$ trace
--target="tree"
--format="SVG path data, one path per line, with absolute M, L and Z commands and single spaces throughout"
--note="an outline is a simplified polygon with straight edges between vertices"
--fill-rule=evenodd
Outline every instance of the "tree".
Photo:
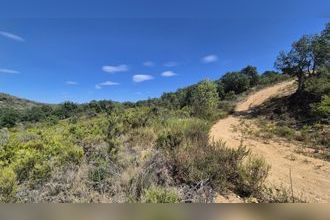
M 314 76 L 318 76 L 325 68 L 329 68 L 330 51 L 329 38 L 329 24 L 327 24 L 325 30 L 319 35 L 305 35 L 297 41 L 293 43 L 290 52 L 281 51 L 275 63 L 275 67 L 282 71 L 284 73 L 293 76 L 297 77 L 298 81 L 298 86 L 297 93 L 301 93 L 305 87 L 305 83 L 306 79 Z
M 259 76 L 257 70 L 257 68 L 253 66 L 249 65 L 247 67 L 243 68 L 240 72 L 248 77 L 250 82 L 250 86 L 253 87 L 251 86 L 255 86 L 257 85 L 259 80 Z
M 12 127 L 16 125 L 16 123 L 20 121 L 21 119 L 20 114 L 16 109 L 12 108 L 2 108 L 4 109 L 0 109 L 0 128 L 3 127 Z
M 239 72 L 228 72 L 230 73 L 226 73 L 222 78 L 220 82 L 221 83 L 223 84 L 224 92 L 227 93 L 231 91 L 232 91 L 236 94 L 238 94 L 248 90 L 250 82 L 249 83 L 249 79 L 246 75 Z
M 74 115 L 78 112 L 78 105 L 72 102 L 64 102 L 64 103 L 58 106 L 55 112 L 55 116 L 56 115 L 61 119 L 69 118 L 70 117 Z
M 214 82 L 207 80 L 203 80 L 205 81 L 202 81 L 193 89 L 192 94 L 192 105 L 193 113 L 198 116 L 206 118 L 211 116 L 217 108 L 219 103 L 219 98 L 217 90 L 217 86 Z

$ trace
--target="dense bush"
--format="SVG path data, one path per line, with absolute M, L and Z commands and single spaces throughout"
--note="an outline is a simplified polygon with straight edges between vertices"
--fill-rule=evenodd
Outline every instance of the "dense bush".
M 221 79 L 219 83 L 221 83 L 221 86 L 223 86 L 225 94 L 231 91 L 232 91 L 236 94 L 242 93 L 243 92 L 249 89 L 250 85 L 249 77 L 239 72 L 228 72 L 230 73 L 226 73 Z
M 173 126 L 167 126 L 157 139 L 156 145 L 161 151 L 165 153 L 168 163 L 171 167 L 171 172 L 175 180 L 182 183 L 193 185 L 203 182 L 213 188 L 221 191 L 228 187 L 237 192 L 251 195 L 259 192 L 264 180 L 268 173 L 268 167 L 257 159 L 249 159 L 250 163 L 245 164 L 244 159 L 249 156 L 249 152 L 243 147 L 236 149 L 230 149 L 226 147 L 224 143 L 210 143 L 207 134 L 208 126 L 201 121 L 195 121 L 189 120 L 184 123 L 178 123 Z M 244 185 L 245 189 L 240 191 L 241 185 Z
M 16 176 L 12 169 L 8 168 L 0 168 L 0 202 L 13 202 L 15 199 L 16 190 L 17 190 Z
M 253 66 L 248 65 L 247 67 L 243 68 L 240 72 L 245 75 L 249 78 L 249 83 L 250 87 L 256 86 L 259 82 L 259 76 L 257 70 L 257 68 Z
M 236 189 L 241 195 L 245 195 L 248 196 L 253 195 L 255 196 L 260 195 L 263 189 L 266 178 L 267 177 L 270 170 L 270 166 L 266 164 L 266 163 L 263 159 L 250 157 L 248 161 L 242 166 L 240 166 L 239 171 L 239 177 Z
M 276 83 L 289 79 L 289 77 L 287 75 L 278 73 L 279 72 L 273 71 L 265 71 L 259 78 L 259 85 L 267 85 Z
M 8 128 L 15 126 L 17 122 L 19 122 L 21 119 L 21 115 L 19 111 L 12 108 L 3 108 L 1 109 L 0 110 L 0 128 L 3 127 L 10 127 Z
M 215 83 L 208 80 L 204 80 L 198 84 L 197 85 L 192 92 L 192 110 L 194 114 L 195 115 L 199 117 L 208 118 L 209 118 L 214 114 L 216 109 L 217 109 L 219 102 L 219 95 L 218 97 L 217 87 Z
M 72 102 L 65 102 L 65 103 L 58 105 L 55 110 L 55 115 L 62 119 L 68 118 L 78 113 L 78 105 Z
M 314 104 L 312 104 L 312 110 L 315 116 L 316 115 L 321 117 L 328 118 L 330 115 L 330 96 L 327 95 L 323 96 L 322 97 L 322 101 Z
M 26 110 L 25 111 L 23 114 L 23 118 L 22 119 L 23 121 L 34 122 L 44 121 L 46 118 L 50 117 L 53 113 L 53 109 L 52 107 L 47 105 L 42 105 L 44 106 L 36 106 Z

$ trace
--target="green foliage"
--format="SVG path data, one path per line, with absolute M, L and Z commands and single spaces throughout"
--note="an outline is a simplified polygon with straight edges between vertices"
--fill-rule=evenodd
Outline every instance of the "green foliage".
M 72 102 L 64 102 L 64 103 L 59 105 L 55 110 L 55 115 L 61 119 L 69 118 L 70 117 L 78 113 L 78 105 Z
M 18 110 L 17 110 L 13 108 L 3 108 L 1 109 L 0 110 L 0 127 L 8 127 L 8 128 L 12 127 L 16 125 L 16 123 L 20 121 L 21 115 Z
M 249 78 L 249 83 L 250 87 L 256 86 L 258 84 L 259 80 L 259 76 L 257 70 L 257 68 L 253 66 L 248 65 L 247 67 L 243 68 L 240 72 L 245 75 Z
M 298 40 L 293 43 L 290 51 L 286 53 L 287 52 L 282 51 L 277 58 L 277 59 L 274 65 L 284 73 L 298 78 L 298 87 L 297 92 L 300 93 L 305 89 L 305 80 L 311 77 L 320 75 L 324 68 L 329 69 L 330 51 L 330 40 L 328 35 L 327 37 L 327 30 L 324 30 L 321 34 L 309 36 L 305 35 Z
M 9 130 L 6 128 L 2 128 L 4 129 L 0 129 L 0 151 L 4 145 L 5 146 L 8 143 L 10 136 Z
M 152 112 L 153 110 L 156 111 L 158 110 L 154 108 L 153 109 L 146 107 L 136 107 L 134 108 L 130 108 L 124 111 L 123 118 L 123 120 L 122 118 L 125 128 L 125 129 L 130 130 L 128 129 L 133 129 L 146 126 L 148 122 L 151 118 L 154 112 Z
M 145 190 L 144 194 L 142 198 L 142 202 L 149 203 L 178 203 L 180 202 L 180 198 L 178 194 L 177 194 L 175 190 L 152 186 L 149 189 Z
M 208 118 L 212 116 L 217 108 L 219 103 L 219 98 L 217 90 L 217 86 L 214 82 L 207 80 L 203 80 L 205 81 L 200 82 L 192 92 L 192 110 L 195 115 L 199 117 L 206 118 Z
M 108 118 L 109 124 L 107 134 L 107 142 L 109 146 L 109 153 L 114 157 L 115 157 L 118 151 L 118 150 L 122 144 L 120 138 L 120 137 L 124 131 L 124 127 L 123 120 L 122 116 L 119 115 L 114 112 L 108 116 Z
M 41 106 L 35 106 L 29 109 L 26 109 L 24 113 L 23 112 L 23 116 L 22 120 L 24 121 L 35 122 L 43 121 L 44 120 L 52 114 L 53 114 L 53 108 L 49 106 L 45 105 Z
M 280 82 L 288 79 L 288 76 L 283 74 L 281 74 L 275 71 L 266 71 L 260 76 L 259 81 L 259 85 L 268 85 Z
M 13 170 L 9 168 L 0 168 L 0 202 L 12 202 L 15 200 L 15 196 L 17 189 L 16 175 L 15 174 Z
M 330 96 L 326 95 L 324 97 L 323 95 L 321 102 L 317 103 L 312 105 L 312 110 L 315 115 L 326 118 L 330 116 Z
M 276 126 L 273 131 L 275 134 L 281 137 L 291 138 L 294 134 L 294 130 L 290 128 L 287 126 Z
M 222 77 L 220 82 L 223 85 L 225 93 L 227 93 L 231 91 L 235 93 L 235 94 L 239 94 L 249 89 L 250 84 L 249 77 L 239 72 L 230 72 L 228 73 L 227 73 Z
M 19 111 L 26 109 L 28 109 L 34 106 L 39 106 L 40 104 L 29 100 L 23 99 L 13 96 L 6 94 L 0 92 L 0 109 L 3 108 L 11 108 L 15 109 Z
M 228 149 L 223 142 L 215 143 L 209 143 L 208 130 L 208 125 L 201 121 L 195 121 L 190 119 L 185 121 L 176 120 L 174 124 L 170 123 L 165 126 L 164 130 L 160 133 L 156 142 L 156 146 L 164 153 L 173 170 L 172 170 L 175 180 L 187 184 L 193 185 L 202 182 L 209 184 L 213 189 L 222 190 L 231 186 L 235 186 L 232 190 L 242 193 L 244 191 L 239 191 L 239 186 L 245 185 L 244 193 L 248 192 L 255 193 L 260 189 L 258 187 L 263 185 L 263 181 L 267 174 L 264 165 L 258 160 L 250 159 L 252 163 L 244 164 L 244 158 L 249 157 L 249 152 L 243 147 L 236 149 Z
M 321 73 L 318 77 L 313 77 L 306 80 L 306 87 L 305 89 L 307 93 L 311 94 L 316 101 L 320 101 L 322 96 L 325 95 L 330 95 L 330 71 L 326 71 L 328 72 Z
M 266 163 L 263 159 L 250 157 L 248 161 L 239 167 L 239 179 L 237 185 L 238 185 L 237 190 L 240 191 L 240 194 L 248 196 L 252 195 L 256 196 L 262 192 L 262 188 L 270 170 L 270 166 L 266 164 Z

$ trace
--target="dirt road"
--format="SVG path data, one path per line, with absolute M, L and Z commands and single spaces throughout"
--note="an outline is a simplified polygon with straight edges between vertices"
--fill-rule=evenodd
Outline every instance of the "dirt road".
M 322 160 L 302 155 L 295 152 L 298 146 L 283 140 L 259 140 L 256 138 L 248 137 L 243 139 L 243 144 L 250 148 L 253 154 L 263 157 L 271 167 L 271 171 L 267 180 L 267 184 L 279 189 L 281 187 L 290 188 L 290 169 L 291 173 L 294 196 L 299 197 L 309 202 L 330 202 L 330 163 Z M 245 124 L 255 124 L 253 120 L 240 116 L 232 115 L 224 119 L 220 120 L 211 128 L 210 137 L 215 140 L 222 140 L 226 142 L 229 147 L 238 147 L 242 139 L 241 134 L 238 128 Z M 254 107 L 260 105 L 271 97 L 286 94 L 293 90 L 288 88 L 292 87 L 293 81 L 278 84 L 261 90 L 248 96 L 245 100 L 236 105 L 235 112 L 247 112 Z

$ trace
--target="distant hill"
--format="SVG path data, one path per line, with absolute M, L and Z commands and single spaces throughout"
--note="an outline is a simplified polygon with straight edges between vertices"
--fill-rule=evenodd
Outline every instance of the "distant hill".
M 0 93 L 0 108 L 6 108 L 8 107 L 17 109 L 21 110 L 22 109 L 30 108 L 34 106 L 39 106 L 43 104 L 39 103 L 25 99 L 20 98 L 10 95 L 4 93 Z

